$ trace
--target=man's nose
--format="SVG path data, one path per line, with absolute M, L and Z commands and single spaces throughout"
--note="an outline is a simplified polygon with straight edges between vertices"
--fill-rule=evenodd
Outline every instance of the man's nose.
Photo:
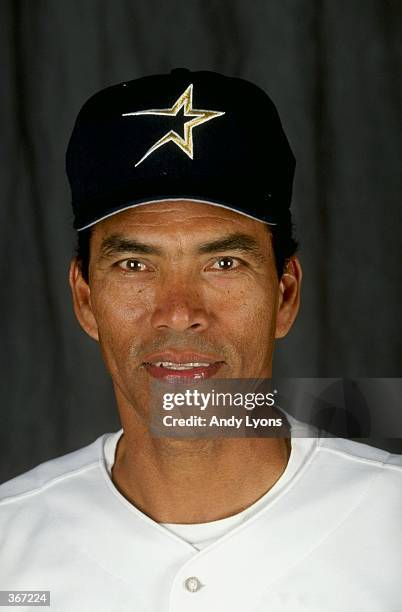
M 200 288 L 196 286 L 193 279 L 188 278 L 184 279 L 177 280 L 171 279 L 167 282 L 159 290 L 156 294 L 154 308 L 151 319 L 152 326 L 156 329 L 164 329 L 179 332 L 190 330 L 201 332 L 209 327 L 209 315 L 206 309 Z

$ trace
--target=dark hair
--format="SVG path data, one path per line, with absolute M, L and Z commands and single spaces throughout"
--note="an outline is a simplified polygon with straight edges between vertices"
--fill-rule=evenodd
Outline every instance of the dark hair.
M 289 220 L 277 225 L 266 225 L 267 230 L 272 236 L 273 246 L 278 277 L 282 276 L 286 263 L 296 252 L 298 248 L 298 243 L 293 235 L 294 227 L 290 218 Z M 87 283 L 89 280 L 89 271 L 90 243 L 92 232 L 92 227 L 77 232 L 76 257 L 81 270 L 81 274 Z
M 90 244 L 92 232 L 92 227 L 77 232 L 76 237 L 76 258 L 83 278 L 88 284 L 89 278 L 89 270 L 90 248 Z
M 294 226 L 289 214 L 289 219 L 276 225 L 266 225 L 267 230 L 271 234 L 277 272 L 279 278 L 281 278 L 289 259 L 297 252 L 299 245 L 294 234 Z

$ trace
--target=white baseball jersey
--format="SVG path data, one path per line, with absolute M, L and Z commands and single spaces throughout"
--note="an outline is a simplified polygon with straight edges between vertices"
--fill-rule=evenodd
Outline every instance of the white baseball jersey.
M 46 463 L 0 486 L 0 590 L 49 590 L 52 612 L 402 612 L 402 457 L 362 444 L 338 438 L 298 438 L 292 422 L 292 452 L 285 472 L 264 498 L 201 546 L 196 546 L 173 531 L 147 517 L 121 495 L 111 480 L 105 455 L 105 444 L 110 455 L 119 435 L 105 435 L 87 447 Z

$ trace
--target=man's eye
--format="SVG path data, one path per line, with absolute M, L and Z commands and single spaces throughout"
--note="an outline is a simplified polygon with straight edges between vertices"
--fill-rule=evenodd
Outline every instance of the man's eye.
M 211 267 L 212 269 L 217 270 L 222 270 L 227 271 L 235 269 L 240 266 L 240 262 L 235 258 L 225 256 L 227 257 L 222 257 L 217 260 Z
M 147 269 L 147 266 L 143 263 L 135 259 L 127 259 L 119 262 L 118 261 L 118 266 L 122 269 L 127 272 L 139 272 L 143 271 Z

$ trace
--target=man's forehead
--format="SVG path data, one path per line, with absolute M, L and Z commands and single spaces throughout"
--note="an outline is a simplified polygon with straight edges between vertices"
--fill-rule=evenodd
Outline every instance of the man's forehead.
M 257 240 L 267 235 L 266 224 L 233 211 L 206 203 L 199 203 L 183 200 L 176 201 L 163 201 L 129 209 L 114 215 L 94 225 L 93 230 L 95 235 L 101 240 L 108 236 L 118 234 L 124 236 L 137 235 L 174 236 L 184 232 L 193 237 L 217 237 L 232 233 L 241 233 L 249 235 Z

